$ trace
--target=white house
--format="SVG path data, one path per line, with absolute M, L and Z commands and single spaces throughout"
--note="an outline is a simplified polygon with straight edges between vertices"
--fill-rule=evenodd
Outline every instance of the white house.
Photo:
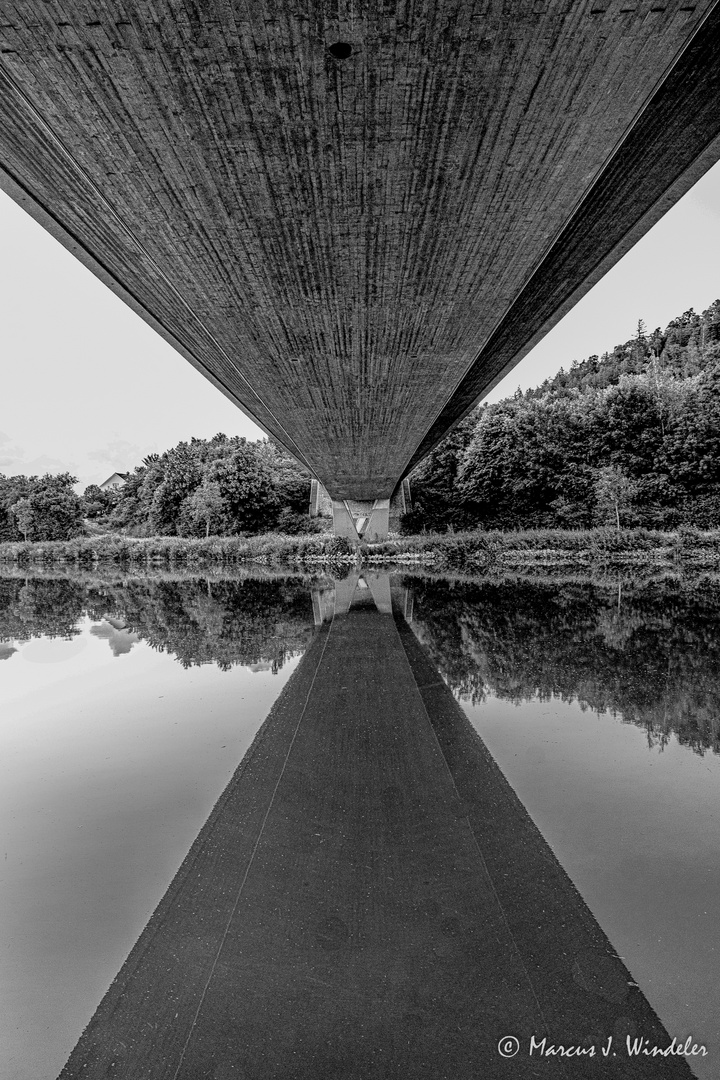
M 117 472 L 115 472 L 101 484 L 99 486 L 102 491 L 121 488 L 126 482 L 128 474 L 124 474 Z

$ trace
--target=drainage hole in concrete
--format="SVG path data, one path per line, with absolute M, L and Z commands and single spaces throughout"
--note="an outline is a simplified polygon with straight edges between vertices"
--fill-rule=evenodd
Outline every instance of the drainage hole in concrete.
M 329 52 L 336 60 L 343 60 L 349 58 L 351 55 L 353 50 L 351 44 L 344 42 L 337 42 L 329 46 Z

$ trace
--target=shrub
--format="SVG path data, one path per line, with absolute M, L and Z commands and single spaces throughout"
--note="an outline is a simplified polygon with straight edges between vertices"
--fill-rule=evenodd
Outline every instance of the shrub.
M 332 536 L 324 543 L 324 550 L 325 554 L 331 557 L 348 556 L 355 554 L 355 548 L 345 537 L 337 536 Z
M 279 513 L 276 526 L 277 532 L 291 536 L 315 533 L 324 533 L 326 528 L 323 519 L 294 511 L 286 507 Z

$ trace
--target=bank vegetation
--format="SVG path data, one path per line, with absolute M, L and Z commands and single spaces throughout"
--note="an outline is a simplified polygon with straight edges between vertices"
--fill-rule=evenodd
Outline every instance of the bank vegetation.
M 677 564 L 705 566 L 720 565 L 720 529 L 700 530 L 688 525 L 672 531 L 602 527 L 587 529 L 476 530 L 390 537 L 386 542 L 353 546 L 343 538 L 324 534 L 288 536 L 275 533 L 248 536 L 195 538 L 169 537 L 138 538 L 119 535 L 77 537 L 67 541 L 19 542 L 0 544 L 0 563 L 14 566 L 55 565 L 90 567 L 103 563 L 136 568 L 162 566 L 201 568 L 216 566 L 264 565 L 307 566 L 323 564 L 355 565 L 416 564 L 442 569 L 488 570 L 492 568 L 531 565 Z

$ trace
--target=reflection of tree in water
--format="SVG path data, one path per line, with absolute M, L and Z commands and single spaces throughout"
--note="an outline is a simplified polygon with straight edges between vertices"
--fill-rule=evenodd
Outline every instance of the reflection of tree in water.
M 108 613 L 121 615 L 127 626 L 156 649 L 173 653 L 184 667 L 214 662 L 225 671 L 235 664 L 270 663 L 273 671 L 279 670 L 287 659 L 305 650 L 313 633 L 313 617 L 310 593 L 303 581 L 289 579 L 278 581 L 256 580 L 232 581 L 169 581 L 152 582 L 133 580 L 122 586 L 88 592 L 96 616 Z
M 39 635 L 71 637 L 78 633 L 77 624 L 85 614 L 98 621 L 109 615 L 120 617 L 126 628 L 156 649 L 175 655 L 184 667 L 214 662 L 225 671 L 236 664 L 268 663 L 277 672 L 289 658 L 305 650 L 310 640 L 314 627 L 311 597 L 307 584 L 300 579 L 275 580 L 185 580 L 161 581 L 134 579 L 112 584 L 85 584 L 70 580 L 0 579 L 0 640 L 24 640 Z
M 86 590 L 80 583 L 63 580 L 0 578 L 0 640 L 27 640 L 32 637 L 42 635 L 69 639 L 81 633 L 77 625 L 84 613 Z
M 710 748 L 720 753 L 720 583 L 708 578 L 695 581 L 666 580 L 641 583 L 543 582 L 522 579 L 453 582 L 409 577 L 415 600 L 413 625 L 454 692 L 475 702 L 490 692 L 512 701 L 558 696 L 598 711 L 608 710 L 646 728 L 650 743 L 663 745 L 674 731 L 680 742 L 701 753 Z M 0 641 L 27 640 L 32 636 L 73 637 L 84 614 L 99 622 L 108 615 L 154 648 L 175 655 L 184 667 L 214 662 L 225 671 L 236 664 L 269 664 L 274 671 L 307 647 L 314 629 L 309 584 L 299 578 L 229 580 L 137 578 L 116 582 L 0 578 Z
M 650 745 L 665 745 L 673 732 L 680 742 L 702 754 L 708 748 L 720 753 L 720 583 L 710 579 L 691 581 L 670 580 L 608 585 L 589 582 L 541 583 L 526 580 L 490 581 L 479 583 L 437 581 L 413 577 L 414 626 L 451 688 L 464 699 L 478 702 L 489 692 L 514 702 L 556 696 L 596 711 L 607 710 L 647 729 Z

